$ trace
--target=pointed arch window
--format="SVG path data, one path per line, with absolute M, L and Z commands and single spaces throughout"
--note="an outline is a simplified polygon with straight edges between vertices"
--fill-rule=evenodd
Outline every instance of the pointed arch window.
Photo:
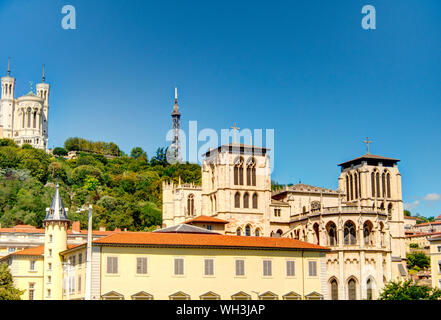
M 378 172 L 376 174 L 376 194 L 377 198 L 380 198 L 381 194 L 380 191 L 380 176 Z
M 391 190 L 390 177 L 390 173 L 388 172 L 386 177 L 387 183 L 387 198 L 390 198 L 391 196 Z
M 355 182 L 354 184 L 355 190 L 355 194 L 354 198 L 357 199 L 358 199 L 358 176 L 355 172 L 354 177 Z
M 350 221 L 349 221 L 345 223 L 344 228 L 344 244 L 347 245 L 355 245 L 356 243 L 356 231 L 354 223 Z
M 258 197 L 257 193 L 254 193 L 252 199 L 252 205 L 253 209 L 257 209 L 258 207 Z
M 334 246 L 338 244 L 337 237 L 337 229 L 335 223 L 332 222 L 328 224 L 328 236 L 329 244 L 330 246 Z
M 189 194 L 187 200 L 187 211 L 189 216 L 193 216 L 194 214 L 194 196 L 193 194 Z
M 255 236 L 258 237 L 260 236 L 260 229 L 257 228 L 255 231 Z
M 237 236 L 241 236 L 241 229 L 239 228 L 237 228 L 236 233 Z
M 352 277 L 348 282 L 348 299 L 351 300 L 356 300 L 356 282 Z
M 350 199 L 349 184 L 349 177 L 350 176 L 346 175 L 346 197 L 348 202 Z
M 372 245 L 372 224 L 368 221 L 364 223 L 363 228 L 363 232 L 364 242 L 366 246 Z
M 235 208 L 240 208 L 240 193 L 238 192 L 236 192 L 235 197 Z
M 386 175 L 383 171 L 382 176 L 382 197 L 385 198 L 386 196 Z
M 243 185 L 243 178 L 244 173 L 243 170 L 244 161 L 242 157 L 240 157 L 235 161 L 234 174 L 234 184 L 237 185 Z
M 353 198 L 353 178 L 351 174 L 350 177 L 350 200 L 353 200 L 354 196 Z
M 247 193 L 245 193 L 243 199 L 243 207 L 245 208 L 249 208 L 249 194 Z
M 371 185 L 372 193 L 372 197 L 375 197 L 375 174 L 373 171 L 371 174 Z
M 315 235 L 315 243 L 319 245 L 320 243 L 320 239 L 319 226 L 316 222 L 313 227 L 313 228 Z
M 333 279 L 331 282 L 331 300 L 338 300 L 338 284 L 336 279 Z
M 245 236 L 251 236 L 251 226 L 249 225 L 248 224 L 245 228 Z
M 371 281 L 370 277 L 367 281 L 367 300 L 372 300 L 373 298 L 372 279 Z
M 256 184 L 256 172 L 255 165 L 256 167 L 256 162 L 254 158 L 250 158 L 248 161 L 247 166 L 247 185 L 250 185 L 255 186 Z

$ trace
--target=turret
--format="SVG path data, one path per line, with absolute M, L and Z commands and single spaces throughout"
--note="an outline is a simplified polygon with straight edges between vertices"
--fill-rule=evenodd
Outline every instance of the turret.
M 37 92 L 37 96 L 41 98 L 44 102 L 44 106 L 47 107 L 48 107 L 49 97 L 49 93 L 50 85 L 47 83 L 45 83 L 45 65 L 43 65 L 42 80 L 42 82 L 37 84 L 36 86 Z
M 43 295 L 45 300 L 62 300 L 63 296 L 63 262 L 59 254 L 63 251 L 67 249 L 67 234 L 70 223 L 70 221 L 67 216 L 67 209 L 64 208 L 58 184 L 50 207 L 46 209 L 46 216 L 43 222 L 45 229 L 44 265 L 44 278 L 43 282 L 44 286 L 44 291 Z
M 8 57 L 8 63 L 7 76 L 1 78 L 1 100 L 5 99 L 10 100 L 14 99 L 15 83 L 15 78 L 11 77 L 10 60 Z

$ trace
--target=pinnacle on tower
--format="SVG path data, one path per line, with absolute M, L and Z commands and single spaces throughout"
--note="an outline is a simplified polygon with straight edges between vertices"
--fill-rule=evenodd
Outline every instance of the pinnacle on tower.
M 56 189 L 50 208 L 46 208 L 46 214 L 45 221 L 69 221 L 68 217 L 67 216 L 67 209 L 64 208 L 61 196 L 59 190 L 59 186 L 57 183 Z
M 8 57 L 8 64 L 7 75 L 9 78 L 10 74 L 10 57 Z
M 45 81 L 45 65 L 43 64 L 42 79 L 42 83 L 46 82 Z

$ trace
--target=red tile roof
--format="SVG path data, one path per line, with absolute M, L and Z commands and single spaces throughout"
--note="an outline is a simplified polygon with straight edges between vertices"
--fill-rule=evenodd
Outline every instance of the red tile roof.
M 0 233 L 37 233 L 42 234 L 46 231 L 42 228 L 37 228 L 33 226 L 29 225 L 17 225 L 11 228 L 0 228 Z M 102 235 L 104 236 L 112 234 L 117 231 L 105 231 L 93 230 L 92 233 L 94 235 Z M 87 230 L 73 231 L 69 229 L 68 232 L 69 235 L 74 234 L 87 235 Z
M 43 255 L 44 251 L 44 245 L 40 245 L 40 246 L 29 248 L 23 250 L 17 251 L 11 254 L 11 255 L 18 256 L 30 256 Z
M 404 215 L 404 219 L 409 219 L 422 221 L 424 219 L 418 218 L 420 217 L 405 216 Z
M 94 244 L 136 245 L 180 246 L 193 246 L 224 247 L 247 248 L 265 248 L 295 250 L 329 250 L 328 248 L 294 239 L 286 238 L 261 237 L 239 236 L 232 236 L 212 234 L 194 234 L 172 233 L 133 232 L 118 233 L 93 241 Z
M 425 232 L 415 232 L 417 233 L 409 234 L 405 235 L 406 238 L 418 237 L 423 236 L 436 236 L 441 235 L 441 232 L 423 233 Z
M 413 227 L 417 227 L 429 225 L 437 225 L 441 224 L 441 221 L 437 221 L 433 222 L 429 222 L 417 224 Z
M 226 224 L 230 223 L 228 221 L 213 217 L 209 216 L 202 215 L 189 220 L 188 220 L 183 223 L 188 224 L 195 222 L 202 223 L 215 223 L 222 224 Z

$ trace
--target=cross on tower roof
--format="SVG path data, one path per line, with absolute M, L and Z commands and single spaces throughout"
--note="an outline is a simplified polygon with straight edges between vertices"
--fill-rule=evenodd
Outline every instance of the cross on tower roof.
M 362 142 L 366 143 L 367 147 L 367 154 L 371 153 L 369 151 L 369 144 L 373 142 L 371 139 L 370 141 L 368 136 L 365 141 Z
M 234 125 L 235 126 L 229 127 L 234 130 L 233 137 L 233 143 L 236 143 L 236 131 L 241 129 L 239 127 L 238 128 L 235 122 Z

